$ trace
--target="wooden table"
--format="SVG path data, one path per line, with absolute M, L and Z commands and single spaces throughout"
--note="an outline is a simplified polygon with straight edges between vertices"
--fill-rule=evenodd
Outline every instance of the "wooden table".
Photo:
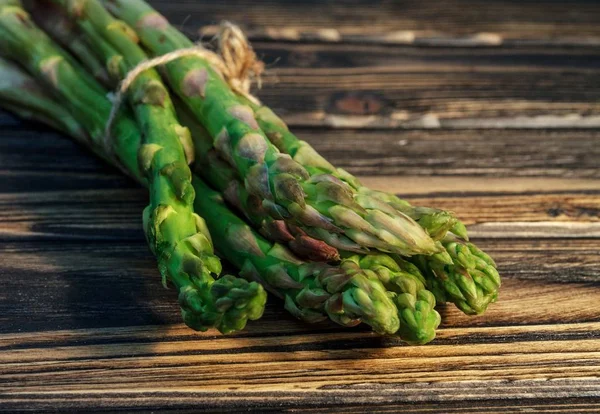
M 263 319 L 234 336 L 195 333 L 180 323 L 174 291 L 162 289 L 154 261 L 144 242 L 140 215 L 146 200 L 145 192 L 73 143 L 43 127 L 24 123 L 3 112 L 0 120 L 0 410 L 11 412 L 34 410 L 90 412 L 108 410 L 314 410 L 439 412 L 600 411 L 600 3 L 592 1 L 563 2 L 544 0 L 534 2 L 450 0 L 433 7 L 430 3 L 356 0 L 343 7 L 340 2 L 234 0 L 225 2 L 163 0 L 152 2 L 175 23 L 194 35 L 197 27 L 229 19 L 245 26 L 269 69 L 260 96 L 288 121 L 296 131 L 335 163 L 357 174 L 372 186 L 401 194 L 415 203 L 452 209 L 467 223 L 474 240 L 497 259 L 504 283 L 499 301 L 482 317 L 466 317 L 451 306 L 439 307 L 444 319 L 437 339 L 430 345 L 410 348 L 394 338 L 380 338 L 363 329 L 344 330 L 332 325 L 308 326 L 292 319 L 273 298 Z

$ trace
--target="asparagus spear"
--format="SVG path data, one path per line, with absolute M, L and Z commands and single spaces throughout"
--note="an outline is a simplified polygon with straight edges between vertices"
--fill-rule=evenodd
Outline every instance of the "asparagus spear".
M 362 248 L 342 235 L 330 234 L 329 241 L 332 246 L 318 239 L 311 237 L 303 230 L 282 220 L 275 220 L 266 213 L 260 204 L 255 201 L 256 197 L 249 195 L 243 186 L 236 185 L 235 190 L 226 191 L 230 182 L 237 176 L 234 170 L 217 158 L 212 148 L 212 141 L 205 129 L 196 121 L 193 116 L 181 102 L 176 100 L 178 114 L 186 127 L 192 129 L 194 138 L 199 137 L 203 139 L 196 142 L 196 158 L 199 165 L 215 164 L 216 168 L 198 168 L 198 173 L 214 187 L 229 195 L 228 202 L 238 205 L 243 202 L 247 208 L 258 209 L 262 214 L 246 214 L 246 218 L 268 239 L 285 244 L 295 253 L 310 260 L 323 261 L 338 261 L 340 257 L 337 248 L 341 248 L 348 251 L 363 252 Z M 44 16 L 50 16 L 51 24 L 45 24 L 44 29 L 49 35 L 61 41 L 82 63 L 90 72 L 96 73 L 100 64 L 99 58 L 94 60 L 90 54 L 88 41 L 68 17 L 64 11 L 52 4 L 52 0 L 31 0 L 24 2 L 34 18 L 38 16 L 40 20 L 44 20 Z M 106 74 L 100 81 L 114 87 L 117 83 Z M 207 174 L 207 170 L 212 170 L 213 174 Z M 224 173 L 223 167 L 227 167 Z
M 399 336 L 409 344 L 426 344 L 435 338 L 435 332 L 441 321 L 439 313 L 435 310 L 436 300 L 434 294 L 426 289 L 426 280 L 416 266 L 400 258 L 384 254 L 375 254 L 373 255 L 352 255 L 348 259 L 355 261 L 364 271 L 377 277 L 388 291 L 398 310 L 400 322 Z
M 376 332 L 391 334 L 399 329 L 399 321 L 396 308 L 380 281 L 363 271 L 351 260 L 344 261 L 338 266 L 300 261 L 282 246 L 265 240 L 225 207 L 219 194 L 208 188 L 199 178 L 193 176 L 193 186 L 204 196 L 195 200 L 195 210 L 208 218 L 216 246 L 229 260 L 240 268 L 244 276 L 252 280 L 259 280 L 273 292 L 284 299 L 286 309 L 298 318 L 310 322 L 317 322 L 328 318 L 344 326 L 354 326 L 362 321 L 370 325 Z M 43 98 L 32 103 L 22 92 L 21 85 L 28 85 L 33 90 L 36 82 L 29 78 L 27 82 L 7 84 L 12 89 L 8 96 L 0 89 L 0 105 L 19 113 L 29 113 L 44 123 L 52 117 L 44 115 L 43 106 L 50 103 L 57 108 L 56 115 L 65 119 L 67 125 L 77 126 L 78 122 L 65 110 L 60 110 L 59 102 L 54 102 L 37 88 L 35 95 Z M 234 297 L 218 299 L 221 306 L 240 306 L 240 299 Z M 80 136 L 81 127 L 62 129 L 80 141 L 88 135 Z M 0 58 L 0 76 L 5 78 L 4 67 Z M 245 293 L 238 289 L 232 289 L 231 293 Z M 10 101 L 6 97 L 14 95 L 17 99 Z M 57 124 L 58 120 L 53 120 L 50 124 Z M 41 114 L 41 118 L 34 115 Z
M 284 153 L 288 154 L 311 173 L 321 172 L 330 174 L 342 180 L 357 190 L 362 197 L 358 199 L 362 206 L 377 205 L 384 210 L 379 201 L 414 218 L 428 233 L 434 240 L 446 240 L 441 243 L 444 249 L 439 253 L 432 255 L 416 255 L 415 261 L 424 273 L 428 288 L 438 293 L 437 297 L 439 303 L 454 302 L 460 310 L 468 314 L 479 314 L 484 312 L 488 305 L 496 300 L 500 279 L 494 263 L 490 257 L 471 243 L 463 243 L 447 233 L 448 231 L 468 241 L 467 228 L 452 213 L 427 207 L 416 207 L 392 194 L 370 189 L 361 185 L 358 179 L 342 169 L 337 169 L 324 158 L 306 142 L 300 140 L 290 131 L 285 123 L 267 107 L 241 97 L 239 98 L 253 108 L 258 122 L 273 144 Z M 461 258 L 469 258 L 465 261 L 459 260 L 459 252 Z M 448 242 L 445 238 L 449 238 L 453 242 Z
M 240 174 L 249 193 L 261 197 L 263 206 L 274 218 L 302 224 L 311 229 L 310 235 L 324 240 L 330 234 L 343 234 L 365 248 L 375 248 L 380 250 L 400 253 L 408 256 L 416 254 L 430 254 L 436 251 L 436 244 L 414 221 L 403 213 L 390 209 L 382 210 L 375 204 L 361 206 L 358 201 L 362 196 L 345 183 L 329 174 L 310 174 L 300 165 L 281 153 L 270 143 L 257 123 L 254 112 L 249 105 L 242 103 L 207 60 L 196 56 L 189 56 L 166 64 L 166 72 L 171 86 L 210 133 L 215 147 L 221 154 Z M 114 0 L 103 2 L 112 12 L 135 28 L 145 46 L 157 55 L 193 46 L 190 40 L 170 25 L 165 19 L 142 0 Z
M 43 30 L 48 34 L 61 46 L 69 50 L 94 77 L 99 82 L 103 85 L 113 87 L 115 86 L 101 60 L 94 54 L 93 49 L 89 44 L 85 42 L 75 26 L 75 22 L 70 20 L 64 11 L 50 0 L 23 0 L 24 7 L 29 13 L 33 21 Z
M 67 110 L 62 107 L 44 93 L 32 77 L 27 75 L 16 65 L 0 57 L 0 97 L 3 107 L 25 119 L 30 119 L 50 126 L 72 137 L 80 142 L 85 143 L 89 138 L 86 132 L 70 114 Z
M 143 146 L 142 136 L 135 123 L 126 117 L 119 117 L 115 122 L 112 135 L 107 141 L 104 129 L 111 107 L 102 89 L 93 79 L 70 64 L 71 58 L 54 45 L 44 33 L 38 30 L 21 8 L 0 2 L 0 34 L 2 50 L 25 67 L 61 98 L 87 132 L 89 138 L 88 145 L 95 151 L 120 166 L 150 189 L 151 203 L 144 213 L 144 225 L 151 249 L 157 258 L 163 281 L 168 280 L 176 286 L 184 320 L 190 327 L 200 330 L 216 327 L 225 333 L 244 328 L 247 319 L 255 319 L 261 316 L 266 296 L 260 285 L 228 276 L 215 281 L 211 273 L 219 273 L 221 269 L 219 259 L 213 255 L 212 246 L 204 221 L 194 213 L 191 206 L 194 196 L 194 191 L 190 181 L 191 175 L 183 157 L 179 136 L 187 131 L 173 123 L 174 111 L 169 116 L 168 96 L 157 75 L 145 73 L 134 85 L 134 106 L 145 130 Z
M 434 308 L 436 303 L 434 295 L 425 288 L 425 279 L 416 266 L 398 257 L 394 258 L 386 254 L 364 255 L 346 255 L 346 259 L 355 263 L 366 273 L 379 279 L 389 293 L 397 307 L 400 320 L 400 328 L 398 332 L 403 340 L 413 344 L 422 344 L 431 341 L 435 336 L 435 331 L 441 320 L 440 316 Z M 183 123 L 192 131 L 197 163 L 195 171 L 221 192 L 225 198 L 244 214 L 255 227 L 261 229 L 269 218 L 256 204 L 248 201 L 249 197 L 232 168 L 217 157 L 211 146 L 211 141 L 206 131 L 182 109 L 179 113 Z M 299 248 L 291 242 L 290 247 L 299 255 L 308 255 L 315 254 L 322 243 L 311 243 Z M 277 242 L 282 232 L 280 226 L 273 226 L 262 234 L 268 239 Z
M 472 243 L 462 242 L 448 234 L 448 230 L 468 241 L 466 227 L 450 213 L 425 207 L 415 207 L 394 195 L 369 189 L 361 185 L 357 179 L 345 171 L 334 167 L 314 150 L 309 144 L 296 138 L 282 121 L 266 106 L 256 109 L 257 118 L 261 126 L 282 152 L 292 155 L 294 159 L 309 170 L 316 169 L 328 172 L 355 187 L 359 193 L 368 197 L 360 200 L 364 203 L 373 203 L 374 199 L 384 202 L 393 208 L 404 212 L 414 218 L 435 239 L 442 238 L 441 252 L 431 255 L 417 255 L 413 259 L 425 276 L 427 288 L 436 293 L 438 303 L 452 302 L 466 314 L 482 314 L 489 304 L 495 302 L 501 282 L 494 263 L 491 258 Z
M 467 240 L 466 227 L 450 213 L 440 210 L 412 206 L 407 202 L 393 195 L 369 189 L 361 185 L 357 179 L 343 170 L 335 168 L 315 151 L 308 143 L 301 141 L 292 134 L 283 121 L 269 109 L 243 97 L 238 97 L 241 103 L 253 109 L 259 125 L 276 146 L 306 168 L 312 177 L 326 177 L 327 183 L 335 182 L 339 188 L 343 187 L 353 195 L 353 199 L 361 208 L 372 209 L 389 214 L 408 215 L 412 217 L 435 239 L 442 239 L 449 230 Z M 108 7 L 125 19 L 136 24 L 144 40 L 144 33 L 148 32 L 147 45 L 159 45 L 157 51 L 161 53 L 168 52 L 181 47 L 189 47 L 191 43 L 179 33 L 173 30 L 162 17 L 139 0 L 128 1 L 126 5 L 122 0 L 108 2 Z M 451 255 L 442 252 L 433 259 L 423 256 L 423 262 L 432 261 L 431 266 L 438 269 L 436 273 L 429 271 L 425 272 L 430 286 L 435 284 L 437 280 L 431 279 L 435 274 L 441 275 L 440 266 L 449 266 L 449 274 L 455 275 L 461 271 L 449 263 Z M 482 304 L 490 303 L 481 291 L 472 289 L 468 292 L 464 292 L 463 296 L 477 292 L 477 299 L 470 300 L 472 304 L 478 303 L 477 314 L 486 309 Z M 164 36 L 159 38 L 162 42 L 153 42 L 153 36 L 162 36 L 160 29 L 172 31 L 175 39 L 171 45 L 164 41 Z M 324 234 L 331 235 L 331 233 L 317 228 L 317 232 L 309 231 L 309 235 L 318 237 L 336 247 Z M 456 293 L 446 295 L 461 308 L 466 309 L 458 300 Z M 442 287 L 450 289 L 451 285 L 443 282 Z M 455 286 L 466 286 L 469 284 L 462 283 Z M 389 251 L 379 245 L 380 250 Z M 351 237 L 351 233 L 345 232 Z

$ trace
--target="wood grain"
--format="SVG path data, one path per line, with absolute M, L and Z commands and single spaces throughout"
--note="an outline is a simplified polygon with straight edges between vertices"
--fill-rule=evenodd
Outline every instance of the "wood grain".
M 100 405 L 105 409 L 209 409 L 250 410 L 309 408 L 319 410 L 342 405 L 360 413 L 367 403 L 370 410 L 457 411 L 466 404 L 488 412 L 517 410 L 512 400 L 538 411 L 573 400 L 569 407 L 592 411 L 598 406 L 600 344 L 596 339 L 599 329 L 599 237 L 585 238 L 592 222 L 598 222 L 600 180 L 580 177 L 567 167 L 558 179 L 548 170 L 544 177 L 542 155 L 532 177 L 520 176 L 522 153 L 516 150 L 503 166 L 509 177 L 485 172 L 485 161 L 480 159 L 473 178 L 447 167 L 456 176 L 364 177 L 376 187 L 404 193 L 412 202 L 451 208 L 472 225 L 477 243 L 497 259 L 504 281 L 500 300 L 481 318 L 466 317 L 452 306 L 440 306 L 444 322 L 433 346 L 407 348 L 393 338 L 379 338 L 362 329 L 346 331 L 331 324 L 307 326 L 282 313 L 279 301 L 272 299 L 263 318 L 238 335 L 226 337 L 191 332 L 181 325 L 173 291 L 162 289 L 153 260 L 143 240 L 139 214 L 145 203 L 145 192 L 126 181 L 112 181 L 116 174 L 93 160 L 83 149 L 45 130 L 12 127 L 2 141 L 4 173 L 27 186 L 20 188 L 6 181 L 0 194 L 0 252 L 4 289 L 0 294 L 0 381 L 4 398 L 0 410 L 15 412 L 24 408 L 91 411 Z M 527 140 L 549 154 L 567 152 L 580 160 L 596 131 L 503 131 L 499 135 L 469 131 L 407 131 L 406 158 L 427 161 L 426 152 L 445 160 L 454 147 L 443 143 L 461 140 L 471 153 L 493 158 L 494 152 L 486 152 L 484 142 L 497 137 L 505 142 L 496 151 L 506 154 L 512 143 Z M 349 131 L 306 131 L 320 150 L 350 161 L 349 169 L 390 153 L 397 141 L 377 131 L 358 131 L 360 137 L 376 144 L 352 157 L 341 156 L 337 136 L 351 143 L 358 138 Z M 55 178 L 52 187 L 32 187 L 31 175 Z M 497 231 L 484 227 L 511 223 L 511 237 L 497 238 Z M 53 148 L 60 149 L 61 159 L 50 158 L 40 170 L 41 154 Z M 557 233 L 556 226 L 582 224 L 581 232 Z M 530 225 L 542 222 L 541 235 L 531 236 Z M 593 153 L 587 158 L 592 171 Z
M 53 244 L 45 240 L 33 241 L 3 242 L 0 252 L 5 261 L 2 270 L 12 278 L 3 281 L 5 288 L 0 294 L 0 333 L 32 330 L 119 326 L 142 324 L 173 323 L 179 320 L 175 293 L 162 287 L 155 265 L 143 239 L 103 242 L 95 240 L 62 241 Z M 501 300 L 492 306 L 484 317 L 472 318 L 464 316 L 452 307 L 445 307 L 444 324 L 449 327 L 478 325 L 555 323 L 600 321 L 600 311 L 595 304 L 600 293 L 599 279 L 600 265 L 595 259 L 600 253 L 600 246 L 597 240 L 552 240 L 530 238 L 526 240 L 476 239 L 477 243 L 497 259 L 504 283 Z M 271 316 L 255 323 L 260 329 L 274 322 L 280 327 L 292 321 L 291 317 L 281 312 L 281 303 L 272 298 L 270 306 Z M 24 317 L 28 322 L 22 327 Z
M 225 19 L 242 23 L 252 37 L 280 41 L 309 41 L 407 44 L 446 46 L 483 46 L 522 43 L 599 45 L 600 41 L 600 31 L 598 27 L 600 8 L 595 1 L 560 2 L 551 0 L 532 2 L 496 1 L 483 4 L 472 0 L 453 0 L 427 5 L 415 0 L 392 1 L 388 0 L 368 1 L 364 0 L 340 2 L 307 0 L 288 2 L 283 5 L 276 1 L 253 2 L 246 0 L 236 0 L 225 3 L 215 2 L 198 3 L 193 1 L 180 1 L 175 3 L 163 0 L 153 0 L 152 4 L 172 21 L 190 33 L 194 33 L 199 26 L 216 24 Z M 214 30 L 206 30 L 206 34 L 213 34 Z
M 600 141 L 600 129 L 577 129 L 563 130 L 550 129 L 532 130 L 401 130 L 395 131 L 293 128 L 297 135 L 310 143 L 328 159 L 337 165 L 361 176 L 411 177 L 412 178 L 438 176 L 488 177 L 493 180 L 503 177 L 529 177 L 579 179 L 599 179 L 600 147 L 589 143 Z M 133 182 L 129 182 L 116 171 L 103 166 L 102 162 L 90 156 L 81 158 L 87 151 L 56 133 L 35 127 L 0 130 L 0 175 L 8 175 L 3 184 L 3 191 L 17 191 L 24 180 L 8 178 L 18 173 L 27 175 L 31 179 L 52 170 L 44 179 L 57 181 L 61 179 L 80 181 L 85 184 L 95 183 L 94 188 L 113 188 L 134 187 Z M 105 172 L 111 172 L 112 183 L 103 181 L 108 178 Z M 0 122 L 11 119 L 8 115 L 0 115 Z M 49 150 L 61 156 L 47 157 Z M 526 141 L 528 151 L 524 151 L 523 146 Z M 403 192 L 399 187 L 395 192 Z
M 73 240 L 88 238 L 98 240 L 121 240 L 138 238 L 141 224 L 139 212 L 145 207 L 147 197 L 144 189 L 124 190 L 96 190 L 62 191 L 21 194 L 0 194 L 0 219 L 3 223 L 0 233 L 0 240 L 30 240 L 34 239 Z M 458 194 L 423 197 L 405 197 L 416 205 L 433 206 L 454 211 L 467 225 L 472 225 L 479 237 L 491 237 L 491 233 L 485 234 L 485 226 L 511 223 L 513 231 L 526 231 L 537 223 L 540 227 L 538 237 L 562 237 L 556 230 L 562 226 L 571 226 L 570 237 L 577 237 L 577 226 L 591 231 L 600 225 L 600 189 L 590 193 L 561 191 L 555 193 L 477 194 Z
M 276 298 L 270 298 L 264 317 L 233 336 L 194 332 L 182 325 L 173 289 L 164 289 L 141 229 L 141 213 L 147 196 L 144 190 L 60 135 L 0 113 L 0 412 L 195 412 L 199 411 L 308 412 L 414 412 L 419 413 L 600 412 L 600 149 L 600 86 L 600 3 L 591 0 L 535 2 L 454 0 L 432 4 L 413 1 L 233 1 L 215 2 L 153 0 L 154 5 L 188 33 L 210 36 L 221 19 L 230 19 L 248 29 L 258 53 L 268 65 L 260 97 L 285 118 L 299 134 L 334 163 L 358 175 L 367 185 L 399 194 L 413 203 L 453 209 L 467 224 L 475 242 L 496 259 L 503 281 L 499 300 L 481 317 L 466 317 L 453 306 L 438 306 L 444 321 L 433 344 L 410 348 L 394 337 L 377 337 L 364 328 L 344 329 L 330 323 L 309 326 L 290 317 Z
M 593 378 L 600 365 L 599 342 L 590 336 L 600 331 L 599 323 L 564 325 L 559 330 L 542 325 L 519 328 L 478 328 L 441 331 L 437 346 L 402 347 L 392 339 L 383 339 L 361 332 L 293 333 L 263 337 L 249 336 L 216 339 L 210 335 L 193 334 L 177 325 L 169 329 L 149 327 L 128 330 L 110 329 L 59 332 L 17 337 L 19 348 L 2 357 L 5 391 L 5 410 L 27 401 L 33 409 L 50 403 L 56 408 L 91 408 L 101 401 L 109 401 L 113 408 L 150 408 L 167 405 L 171 408 L 268 408 L 265 397 L 275 398 L 281 408 L 298 405 L 324 407 L 371 402 L 377 404 L 428 402 L 448 404 L 469 401 L 470 406 L 480 400 L 502 404 L 502 399 L 542 399 L 557 400 L 572 397 L 596 399 L 599 382 Z M 507 336 L 511 338 L 510 348 L 494 339 Z M 536 397 L 530 395 L 531 386 L 536 388 Z M 73 380 L 85 372 L 85 380 Z
M 343 45 L 279 45 L 257 44 L 258 54 L 270 65 L 259 96 L 295 126 L 310 125 L 352 128 L 546 128 L 550 127 L 575 128 L 600 126 L 597 83 L 592 80 L 598 76 L 599 56 L 594 50 L 549 48 L 445 49 Z
M 571 73 L 553 74 L 496 72 L 492 73 L 473 72 L 435 73 L 367 73 L 353 69 L 333 69 L 320 76 L 309 69 L 298 69 L 293 71 L 281 70 L 273 71 L 278 83 L 267 83 L 258 95 L 270 106 L 285 115 L 285 119 L 293 126 L 327 126 L 345 128 L 425 128 L 429 129 L 448 128 L 538 128 L 557 127 L 568 128 L 600 126 L 600 107 L 597 99 L 599 92 L 593 79 L 598 75 Z

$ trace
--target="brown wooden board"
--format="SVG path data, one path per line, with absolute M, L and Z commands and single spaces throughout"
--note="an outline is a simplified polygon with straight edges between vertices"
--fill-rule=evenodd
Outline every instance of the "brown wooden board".
M 145 191 L 74 143 L 42 126 L 23 123 L 10 114 L 0 113 L 0 412 L 81 412 L 132 411 L 153 412 L 240 411 L 451 412 L 600 412 L 600 88 L 600 9 L 598 1 L 538 2 L 452 0 L 434 5 L 413 1 L 391 2 L 245 1 L 211 2 L 158 0 L 151 2 L 189 33 L 198 33 L 198 26 L 230 19 L 247 28 L 268 68 L 259 96 L 293 125 L 295 131 L 336 164 L 358 175 L 367 185 L 402 195 L 413 203 L 451 209 L 468 224 L 473 240 L 496 259 L 504 281 L 499 300 L 481 317 L 467 317 L 452 306 L 439 306 L 443 321 L 434 343 L 411 348 L 392 337 L 381 338 L 363 328 L 344 329 L 329 323 L 308 326 L 289 316 L 278 299 L 270 299 L 264 317 L 233 336 L 192 332 L 181 323 L 174 290 L 164 289 L 141 227 L 141 212 L 147 201 Z M 215 26 L 201 31 L 214 34 Z
M 326 0 L 278 1 L 274 0 L 260 1 L 241 0 L 209 2 L 156 0 L 151 3 L 172 21 L 191 34 L 197 33 L 196 27 L 207 25 L 215 25 L 224 20 L 241 22 L 254 38 L 278 41 L 313 41 L 334 42 L 347 41 L 359 43 L 410 43 L 445 46 L 462 45 L 474 46 L 481 45 L 486 46 L 507 43 L 576 44 L 596 46 L 600 43 L 600 7 L 596 1 L 563 1 L 549 0 L 520 2 L 508 0 L 485 2 L 470 0 L 451 0 L 424 4 L 417 0 L 376 0 L 340 1 Z M 205 30 L 204 33 L 212 34 L 213 30 Z

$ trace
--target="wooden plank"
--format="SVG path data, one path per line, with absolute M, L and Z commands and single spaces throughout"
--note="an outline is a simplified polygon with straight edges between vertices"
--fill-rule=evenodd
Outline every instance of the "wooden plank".
M 391 171 L 409 174 L 445 174 L 439 177 L 401 176 L 365 177 L 364 182 L 374 188 L 402 194 L 418 205 L 429 205 L 453 210 L 468 224 L 478 224 L 471 229 L 480 237 L 599 237 L 599 224 L 576 224 L 598 221 L 600 208 L 597 195 L 600 190 L 600 180 L 574 177 L 597 177 L 600 154 L 592 142 L 598 136 L 598 131 L 506 131 L 496 134 L 485 131 L 447 131 L 435 133 L 427 131 L 410 131 L 398 134 L 398 138 L 377 131 L 341 132 L 305 130 L 307 138 L 331 160 L 353 172 L 388 173 L 380 164 L 398 165 Z M 7 193 L 27 191 L 27 195 L 9 194 L 0 196 L 4 224 L 0 232 L 3 239 L 74 239 L 121 240 L 139 238 L 139 214 L 146 201 L 145 193 L 132 182 L 117 175 L 74 144 L 56 134 L 24 128 L 7 130 L 0 141 L 0 164 L 6 167 L 0 191 Z M 61 157 L 44 157 L 55 144 Z M 527 142 L 534 155 L 522 152 L 522 142 Z M 556 157 L 556 169 L 549 168 L 547 160 Z M 358 147 L 368 141 L 370 146 L 364 150 L 345 150 Z M 484 177 L 462 175 L 466 173 L 475 173 Z M 455 155 L 456 146 L 465 150 Z M 46 194 L 48 187 L 55 191 Z M 561 176 L 566 178 L 543 178 Z
M 600 126 L 597 83 L 592 80 L 598 73 L 598 54 L 585 49 L 528 48 L 470 49 L 429 49 L 398 47 L 303 45 L 266 46 L 258 51 L 268 64 L 273 61 L 259 96 L 293 125 L 303 125 L 362 128 L 584 128 Z
M 362 176 L 391 176 L 386 185 L 395 186 L 395 180 L 420 180 L 419 176 L 463 176 L 464 190 L 472 178 L 489 177 L 496 185 L 486 185 L 497 189 L 502 177 L 531 177 L 565 179 L 580 188 L 573 179 L 600 178 L 600 146 L 594 144 L 600 141 L 600 129 L 584 130 L 405 130 L 398 131 L 330 130 L 306 128 L 294 128 L 297 135 L 311 143 L 319 152 L 336 165 Z M 0 174 L 6 178 L 0 181 L 0 192 L 53 188 L 57 190 L 77 187 L 111 188 L 136 187 L 133 182 L 125 178 L 117 171 L 107 167 L 88 152 L 64 137 L 47 129 L 21 125 L 20 127 L 7 127 L 0 131 Z M 61 154 L 48 158 L 48 153 Z M 397 192 L 402 192 L 402 188 L 393 188 Z M 524 183 L 536 181 L 520 180 Z
M 140 230 L 138 239 L 119 241 L 78 240 L 71 242 L 63 240 L 59 243 L 37 240 L 0 243 L 0 254 L 3 259 L 0 269 L 0 281 L 4 287 L 0 294 L 0 332 L 6 332 L 90 328 L 174 323 L 180 320 L 176 304 L 175 291 L 162 288 L 155 262 L 148 250 Z M 504 282 L 500 301 L 492 306 L 483 317 L 471 318 L 464 316 L 451 306 L 443 308 L 444 327 L 510 325 L 600 321 L 600 310 L 595 304 L 600 293 L 600 265 L 596 259 L 600 253 L 600 244 L 597 239 L 554 240 L 534 239 L 479 239 L 475 242 L 497 260 Z M 292 319 L 281 307 L 281 303 L 273 297 L 269 305 L 269 313 L 256 325 L 263 329 L 285 330 L 284 325 L 301 325 L 308 330 L 314 329 Z
M 258 95 L 292 126 L 325 126 L 343 128 L 423 128 L 428 129 L 457 128 L 596 128 L 600 126 L 600 109 L 598 84 L 592 80 L 598 75 L 575 73 L 552 74 L 495 72 L 415 73 L 379 73 L 350 69 L 328 69 L 326 73 L 316 74 L 310 69 L 281 70 L 273 71 L 279 82 L 266 84 Z
M 297 128 L 297 135 L 309 142 L 323 155 L 333 163 L 360 175 L 418 176 L 455 175 L 500 177 L 507 176 L 531 176 L 582 178 L 600 177 L 600 147 L 594 143 L 600 141 L 600 130 L 569 130 L 565 131 L 545 130 L 414 130 L 402 131 L 314 130 Z
M 504 195 L 508 194 L 523 195 L 559 193 L 583 193 L 592 194 L 598 191 L 600 184 L 597 179 L 581 179 L 534 177 L 518 177 L 456 176 L 359 176 L 365 186 L 402 195 L 409 198 L 425 195 L 429 197 L 460 194 L 466 196 Z
M 507 47 L 481 48 L 452 48 L 446 47 L 428 48 L 409 46 L 338 44 L 262 42 L 253 42 L 252 46 L 266 65 L 267 81 L 269 72 L 276 69 L 305 68 L 319 69 L 336 68 L 369 68 L 375 72 L 386 72 L 392 69 L 407 72 L 454 72 L 463 71 L 468 72 L 474 70 L 491 72 L 501 70 L 507 72 L 520 72 L 555 73 L 575 71 L 592 73 L 598 71 L 598 54 L 596 48 L 527 45 Z
M 0 240 L 27 240 L 40 239 L 63 240 L 135 240 L 140 237 L 140 214 L 147 202 L 146 190 L 140 188 L 133 190 L 129 189 L 107 190 L 81 190 L 0 194 Z M 475 192 L 465 194 L 448 192 L 440 195 L 408 196 L 409 200 L 416 205 L 432 206 L 453 211 L 481 237 L 497 236 L 494 229 L 500 226 L 511 226 L 512 233 L 507 237 L 518 237 L 517 233 L 532 231 L 533 226 L 537 226 L 535 237 L 600 237 L 600 180 L 594 182 L 597 190 L 579 192 L 575 189 L 558 191 L 546 187 L 546 192 L 508 193 L 488 191 L 482 195 Z M 505 179 L 504 186 L 509 188 L 513 179 Z M 404 186 L 403 194 L 411 194 Z M 394 188 L 384 185 L 383 189 Z M 562 227 L 569 233 L 561 232 Z
M 600 90 L 597 81 L 600 64 L 600 54 L 583 48 L 566 49 L 562 48 L 428 49 L 409 47 L 387 47 L 312 45 L 261 45 L 257 51 L 269 65 L 263 89 L 257 94 L 294 126 L 320 126 L 353 128 L 600 128 Z
M 193 34 L 199 26 L 230 20 L 244 26 L 252 38 L 289 41 L 361 42 L 401 44 L 412 43 L 423 45 L 485 45 L 512 44 L 525 41 L 547 44 L 570 44 L 599 45 L 600 33 L 598 27 L 600 8 L 596 2 L 591 1 L 559 2 L 551 0 L 532 2 L 495 1 L 484 6 L 479 2 L 471 0 L 450 0 L 433 6 L 414 0 L 398 2 L 389 0 L 340 2 L 306 0 L 294 2 L 262 1 L 234 0 L 226 3 L 183 1 L 173 3 L 165 0 L 152 0 L 152 4 L 169 18 L 172 23 Z M 203 32 L 209 36 L 215 33 L 215 28 L 208 28 Z
M 369 333 L 354 330 L 335 333 L 292 333 L 267 336 L 236 336 L 215 338 L 206 334 L 192 334 L 182 326 L 70 331 L 50 331 L 34 335 L 1 335 L 3 371 L 3 409 L 20 408 L 26 400 L 29 408 L 41 409 L 91 409 L 101 401 L 104 408 L 149 408 L 167 405 L 171 408 L 252 408 L 256 409 L 374 404 L 401 404 L 421 402 L 449 404 L 468 401 L 470 407 L 485 406 L 492 392 L 498 405 L 504 400 L 560 400 L 580 397 L 579 404 L 592 403 L 600 391 L 600 384 L 594 374 L 600 367 L 600 343 L 592 336 L 600 331 L 600 323 L 593 323 L 488 328 L 442 329 L 436 346 L 416 347 L 401 346 L 394 338 L 381 339 Z

